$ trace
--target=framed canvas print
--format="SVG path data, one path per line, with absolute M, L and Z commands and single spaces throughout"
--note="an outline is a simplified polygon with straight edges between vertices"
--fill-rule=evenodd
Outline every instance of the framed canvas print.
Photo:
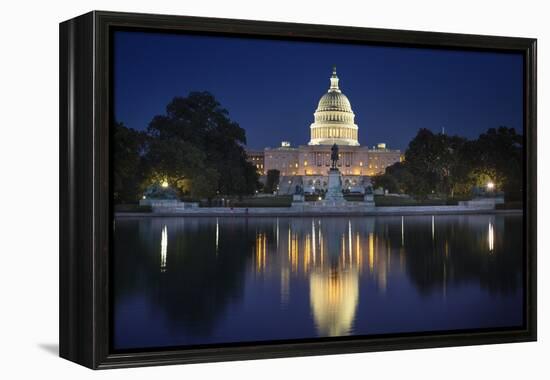
M 528 341 L 536 340 L 536 39 L 466 35 L 95 11 L 60 24 L 60 356 L 91 368 L 106 368 Z

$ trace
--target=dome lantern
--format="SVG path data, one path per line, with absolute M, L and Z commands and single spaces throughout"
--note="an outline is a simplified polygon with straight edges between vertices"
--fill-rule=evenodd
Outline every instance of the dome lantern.
M 329 92 L 336 92 L 340 93 L 341 92 L 338 85 L 339 79 L 336 72 L 336 66 L 333 66 L 333 71 L 332 75 L 330 79 L 331 86 L 330 87 Z

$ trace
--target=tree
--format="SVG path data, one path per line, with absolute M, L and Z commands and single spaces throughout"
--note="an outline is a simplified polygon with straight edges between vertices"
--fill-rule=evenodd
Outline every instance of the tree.
M 146 136 L 142 133 L 126 127 L 121 122 L 116 122 L 113 127 L 113 183 L 113 196 L 116 203 L 136 202 L 140 198 L 143 189 L 141 185 L 143 180 L 142 175 L 143 162 L 142 161 L 142 153 L 146 140 Z
M 409 189 L 410 193 L 420 198 L 426 198 L 427 195 L 435 191 L 440 179 L 438 167 L 438 163 L 441 159 L 442 149 L 440 142 L 430 130 L 426 129 L 420 129 L 415 137 L 409 144 L 409 146 L 405 153 L 405 160 L 407 168 L 415 180 L 411 185 Z
M 522 184 L 522 163 L 523 137 L 517 134 L 513 128 L 501 127 L 497 129 L 490 129 L 476 140 L 470 140 L 457 136 L 449 136 L 442 134 L 435 134 L 426 129 L 420 129 L 414 139 L 410 142 L 405 154 L 405 161 L 388 167 L 383 175 L 372 178 L 376 187 L 383 187 L 392 192 L 396 191 L 413 195 L 419 198 L 424 198 L 432 193 L 448 197 L 470 195 L 474 186 L 483 186 L 492 181 L 498 189 L 504 190 L 508 200 L 521 200 Z
M 423 198 L 432 193 L 442 194 L 451 198 L 457 193 L 461 193 L 472 187 L 470 181 L 471 163 L 471 157 L 465 153 L 469 147 L 469 143 L 467 139 L 457 136 L 450 136 L 443 134 L 435 134 L 426 129 L 420 129 L 417 135 L 410 143 L 405 155 L 405 166 L 415 180 L 408 183 L 408 190 L 414 195 Z
M 158 137 L 152 139 L 149 143 L 148 151 L 146 157 L 147 177 L 149 184 L 166 182 L 171 186 L 181 191 L 181 193 L 189 193 L 191 190 L 191 181 L 193 177 L 201 173 L 205 168 L 205 155 L 201 150 L 189 143 L 180 139 L 162 139 Z
M 280 174 L 279 170 L 275 169 L 270 169 L 272 170 L 268 170 L 267 174 L 266 183 L 264 187 L 264 192 L 269 194 L 274 192 L 278 184 L 279 184 Z
M 258 175 L 254 167 L 247 161 L 244 145 L 246 141 L 245 131 L 236 123 L 229 119 L 227 110 L 223 109 L 214 96 L 207 92 L 192 92 L 186 97 L 176 97 L 167 105 L 165 114 L 155 116 L 150 123 L 147 132 L 151 139 L 146 157 L 149 181 L 166 181 L 180 190 L 182 194 L 210 198 L 218 191 L 223 194 L 232 195 L 253 194 L 258 185 Z
M 413 185 L 414 178 L 408 169 L 405 162 L 399 162 L 387 167 L 385 171 L 385 175 L 391 176 L 395 180 L 397 188 L 394 192 L 401 193 L 401 194 L 409 192 L 409 190 Z
M 371 180 L 374 189 L 382 188 L 386 190 L 391 193 L 395 193 L 399 192 L 399 186 L 397 180 L 390 174 L 385 173 L 372 177 Z
M 504 190 L 507 200 L 519 200 L 522 198 L 523 186 L 523 136 L 516 133 L 515 129 L 500 126 L 498 129 L 492 128 L 485 133 L 480 135 L 476 142 L 476 159 L 478 163 L 476 171 L 476 180 L 479 185 L 485 185 L 489 180 L 495 184 L 497 189 Z

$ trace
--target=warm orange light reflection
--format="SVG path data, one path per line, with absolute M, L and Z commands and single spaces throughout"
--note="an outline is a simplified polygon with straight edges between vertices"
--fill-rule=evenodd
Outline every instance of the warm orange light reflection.
M 369 233 L 368 238 L 369 250 L 368 263 L 370 272 L 372 273 L 374 268 L 374 235 L 373 233 Z
M 266 254 L 267 238 L 265 233 L 259 233 L 256 237 L 255 257 L 256 265 L 256 272 L 263 272 L 266 267 Z

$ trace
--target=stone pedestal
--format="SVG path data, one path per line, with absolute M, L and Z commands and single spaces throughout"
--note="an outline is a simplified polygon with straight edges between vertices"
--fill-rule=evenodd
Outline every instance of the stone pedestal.
M 364 203 L 368 206 L 374 206 L 375 204 L 374 200 L 374 196 L 371 192 L 370 194 L 365 194 L 364 199 Z
M 293 202 L 304 202 L 305 200 L 305 196 L 301 194 L 294 194 L 293 197 Z
M 342 185 L 341 174 L 337 168 L 330 168 L 328 175 L 328 179 L 327 192 L 325 195 L 325 201 L 333 201 L 340 202 L 345 201 L 342 191 Z

